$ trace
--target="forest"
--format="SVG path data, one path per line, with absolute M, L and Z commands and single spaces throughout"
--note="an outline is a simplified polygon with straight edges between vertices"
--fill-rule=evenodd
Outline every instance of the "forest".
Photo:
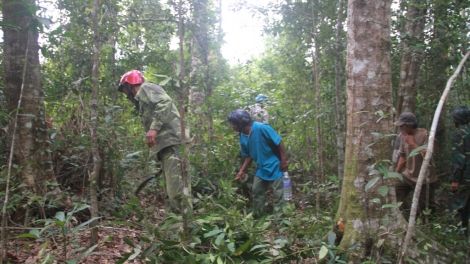
M 470 1 L 456 0 L 354 0 L 274 0 L 263 2 L 240 0 L 228 7 L 234 12 L 248 12 L 261 23 L 264 45 L 263 53 L 235 63 L 224 57 L 222 49 L 225 43 L 223 0 L 3 0 L 1 5 L 0 86 L 0 182 L 1 212 L 0 263 L 354 263 L 470 263 L 469 239 L 458 215 L 450 209 L 452 135 L 455 130 L 451 112 L 457 107 L 470 105 L 469 57 L 470 45 Z M 181 132 L 181 164 L 181 173 L 190 175 L 189 209 L 180 214 L 167 210 L 165 181 L 159 172 L 163 164 L 148 145 L 138 109 L 118 89 L 122 75 L 131 70 L 141 70 L 146 81 L 158 84 L 170 96 L 180 116 Z M 249 110 L 260 93 L 266 96 L 263 106 L 269 113 L 269 124 L 282 138 L 289 164 L 293 197 L 279 214 L 273 210 L 273 193 L 268 191 L 267 214 L 258 217 L 253 214 L 253 186 L 257 165 L 252 163 L 241 181 L 234 180 L 244 162 L 237 133 L 226 119 L 236 109 Z M 400 210 L 402 202 L 397 202 L 395 184 L 405 177 L 396 171 L 399 140 L 404 137 L 395 123 L 404 112 L 414 112 L 419 128 L 429 131 L 428 145 L 413 149 L 409 159 L 422 153 L 423 164 L 414 191 L 407 198 L 412 211 Z M 418 195 L 425 193 L 427 207 L 417 211 Z M 425 180 L 430 164 L 435 168 L 436 182 Z M 147 184 L 136 194 L 137 189 L 147 179 Z M 434 201 L 435 211 L 428 207 Z

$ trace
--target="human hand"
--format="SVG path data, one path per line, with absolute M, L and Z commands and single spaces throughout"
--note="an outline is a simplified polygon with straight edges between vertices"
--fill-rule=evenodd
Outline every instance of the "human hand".
M 232 181 L 238 181 L 243 179 L 244 178 L 244 174 L 246 173 L 243 172 L 239 172 L 238 174 L 237 172 L 236 178 Z
M 406 133 L 402 133 L 403 140 L 408 144 L 410 145 L 414 145 L 415 143 L 412 135 Z
M 458 190 L 459 182 L 452 182 L 451 184 L 450 191 L 452 192 L 456 192 Z
M 285 171 L 284 172 L 288 170 L 288 165 L 289 167 L 288 160 L 286 159 L 281 159 L 280 167 L 281 171 Z
M 155 138 L 157 134 L 157 131 L 155 130 L 150 129 L 147 133 L 146 136 L 146 142 L 149 148 L 150 147 L 154 147 L 156 144 Z

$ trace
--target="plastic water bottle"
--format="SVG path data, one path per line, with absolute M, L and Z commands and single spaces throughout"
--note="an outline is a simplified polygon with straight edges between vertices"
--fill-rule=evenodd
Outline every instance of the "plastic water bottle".
M 285 174 L 284 175 L 282 179 L 283 181 L 283 187 L 284 199 L 288 201 L 291 200 L 292 200 L 292 189 L 291 180 L 289 176 L 287 171 L 283 173 Z

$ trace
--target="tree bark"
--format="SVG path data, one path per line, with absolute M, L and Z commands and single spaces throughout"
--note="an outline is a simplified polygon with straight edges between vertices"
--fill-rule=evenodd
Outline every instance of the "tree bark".
M 354 263 L 379 250 L 375 245 L 380 238 L 379 227 L 383 225 L 389 230 L 397 230 L 401 224 L 396 221 L 381 222 L 384 217 L 391 217 L 398 211 L 394 209 L 382 209 L 381 204 L 391 204 L 394 200 L 393 189 L 388 189 L 384 196 L 379 195 L 377 186 L 373 186 L 368 192 L 364 191 L 367 183 L 378 177 L 373 171 L 376 165 L 387 159 L 387 154 L 390 150 L 387 142 L 383 136 L 390 133 L 393 129 L 390 114 L 392 110 L 392 88 L 391 84 L 390 39 L 391 10 L 390 1 L 380 0 L 376 1 L 356 1 L 348 2 L 348 14 L 347 81 L 347 125 L 344 179 L 339 208 L 336 217 L 337 221 L 345 224 L 344 234 L 338 233 L 337 237 L 342 237 L 340 247 L 346 249 L 357 242 L 357 254 L 351 254 L 349 260 Z M 379 179 L 377 185 L 390 185 L 389 180 Z M 397 241 L 396 237 L 390 237 L 389 242 L 396 245 Z
M 315 120 L 316 136 L 317 149 L 316 153 L 317 159 L 317 173 L 316 182 L 317 186 L 316 197 L 316 212 L 318 216 L 320 212 L 320 203 L 321 198 L 320 187 L 323 180 L 323 151 L 322 130 L 320 117 L 321 109 L 320 82 L 320 78 L 319 69 L 318 65 L 320 52 L 319 45 L 317 39 L 317 19 L 316 8 L 317 4 L 316 0 L 314 0 L 311 7 L 312 23 L 312 43 L 313 47 L 312 60 L 312 69 L 314 78 L 315 100 L 315 110 L 316 116 Z
M 399 116 L 403 112 L 415 112 L 417 105 L 418 84 L 420 71 L 423 59 L 423 49 L 415 46 L 423 42 L 423 33 L 425 22 L 425 18 L 427 10 L 425 0 L 413 0 L 408 3 L 407 14 L 406 16 L 407 20 L 404 36 L 402 36 L 403 42 L 403 53 L 401 63 L 399 89 L 399 93 L 397 105 L 397 111 L 396 116 Z
M 17 120 L 10 119 L 9 128 L 9 135 L 16 138 L 16 143 L 13 147 L 13 161 L 19 168 L 16 172 L 16 178 L 27 185 L 27 189 L 38 195 L 45 195 L 49 190 L 54 189 L 56 193 L 61 192 L 58 188 L 53 186 L 56 182 L 52 167 L 48 134 L 46 129 L 44 99 L 40 71 L 37 21 L 32 16 L 20 15 L 29 13 L 28 5 L 35 5 L 35 1 L 31 0 L 21 3 L 11 0 L 4 0 L 3 5 L 3 21 L 19 28 L 3 26 L 4 36 L 4 82 L 8 111 L 13 114 L 18 110 L 18 116 Z M 23 87 L 23 96 L 21 105 L 18 105 L 22 85 Z M 17 122 L 18 129 L 14 132 L 14 122 Z
M 343 93 L 343 87 L 341 82 L 342 70 L 342 65 L 341 67 L 343 45 L 342 44 L 343 17 L 343 0 L 339 0 L 338 7 L 338 15 L 336 31 L 336 50 L 335 73 L 335 89 L 336 95 L 337 133 L 337 143 L 338 177 L 340 190 L 342 185 L 344 170 L 345 155 L 344 151 L 345 147 L 344 144 L 345 126 L 343 110 L 343 101 L 342 97 Z
M 102 164 L 100 155 L 97 131 L 98 121 L 98 112 L 97 114 L 98 102 L 99 76 L 100 52 L 99 27 L 98 26 L 99 0 L 94 0 L 93 3 L 93 56 L 92 79 L 92 94 L 90 118 L 90 130 L 92 145 L 93 164 L 94 162 L 93 170 L 90 175 L 90 196 L 91 204 L 90 209 L 92 218 L 98 217 L 99 213 L 98 202 L 98 179 Z M 98 244 L 98 238 L 97 219 L 90 224 L 91 230 L 91 244 Z
M 337 231 L 337 237 L 341 239 L 340 248 L 347 249 L 352 245 L 356 245 L 354 251 L 349 254 L 348 263 L 358 263 L 367 257 L 378 258 L 382 255 L 383 247 L 392 254 L 391 258 L 397 257 L 405 223 L 397 207 L 392 182 L 389 178 L 394 174 L 387 171 L 390 150 L 389 141 L 386 135 L 393 131 L 392 116 L 393 111 L 392 102 L 391 68 L 390 53 L 391 2 L 386 0 L 376 1 L 357 1 L 349 2 L 348 9 L 347 88 L 347 121 L 346 158 L 344 178 L 339 208 L 336 217 L 337 222 L 344 223 L 344 233 Z M 422 234 L 418 237 L 425 239 L 432 247 L 433 251 L 428 251 L 429 255 L 424 257 L 450 264 L 454 258 L 453 254 Z M 417 243 L 412 245 L 409 250 L 418 263 L 430 263 L 425 259 L 420 259 Z

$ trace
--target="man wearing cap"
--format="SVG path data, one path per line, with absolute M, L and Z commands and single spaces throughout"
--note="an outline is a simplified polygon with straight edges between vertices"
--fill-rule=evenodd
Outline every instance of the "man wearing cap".
M 403 182 L 399 179 L 395 179 L 395 187 L 397 202 L 403 202 L 399 209 L 404 210 L 409 210 L 412 206 L 406 201 L 407 196 L 415 189 L 416 184 L 426 151 L 426 149 L 420 150 L 418 154 L 410 157 L 411 152 L 415 149 L 422 146 L 427 146 L 428 142 L 428 131 L 422 128 L 418 128 L 417 120 L 414 114 L 410 112 L 403 112 L 395 123 L 393 124 L 400 127 L 401 141 L 398 152 L 398 162 L 396 172 L 403 174 Z M 426 179 L 429 184 L 429 209 L 434 209 L 435 205 L 434 200 L 434 190 L 436 185 L 437 177 L 435 171 L 434 165 L 430 163 L 426 175 Z M 419 199 L 419 204 L 418 213 L 420 213 L 426 209 L 426 199 L 427 187 L 425 183 L 422 188 Z
M 146 132 L 146 142 L 149 148 L 156 154 L 156 158 L 161 161 L 163 173 L 165 177 L 165 182 L 167 194 L 165 201 L 166 210 L 177 213 L 181 213 L 186 208 L 183 203 L 188 202 L 191 209 L 189 201 L 190 185 L 190 178 L 186 179 L 187 186 L 184 186 L 183 177 L 181 166 L 182 159 L 180 154 L 181 136 L 181 126 L 179 113 L 173 101 L 161 86 L 151 82 L 146 82 L 141 72 L 137 70 L 131 70 L 123 75 L 119 84 L 118 91 L 124 93 L 130 101 L 134 103 L 137 110 L 141 118 L 143 126 Z

